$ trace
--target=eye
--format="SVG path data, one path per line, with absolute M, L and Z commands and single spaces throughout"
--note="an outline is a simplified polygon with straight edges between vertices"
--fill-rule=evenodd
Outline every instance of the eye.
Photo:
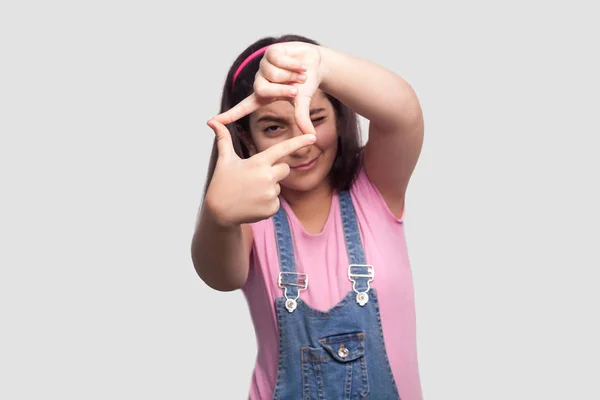
M 319 123 L 320 122 L 324 120 L 325 119 L 324 115 L 323 117 L 319 117 L 312 120 L 313 124 Z
M 266 127 L 264 130 L 265 133 L 274 133 L 281 127 L 277 125 L 273 125 Z

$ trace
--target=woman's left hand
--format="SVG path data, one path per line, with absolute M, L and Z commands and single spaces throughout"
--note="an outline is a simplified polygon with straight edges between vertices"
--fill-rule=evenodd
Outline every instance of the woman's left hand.
M 253 112 L 262 106 L 283 98 L 289 100 L 295 106 L 295 119 L 298 126 L 304 134 L 316 134 L 315 130 L 310 117 L 310 106 L 312 98 L 322 82 L 324 71 L 324 65 L 318 45 L 301 42 L 286 42 L 270 45 L 262 58 L 254 83 L 254 92 L 231 109 L 213 118 L 223 124 L 229 124 Z

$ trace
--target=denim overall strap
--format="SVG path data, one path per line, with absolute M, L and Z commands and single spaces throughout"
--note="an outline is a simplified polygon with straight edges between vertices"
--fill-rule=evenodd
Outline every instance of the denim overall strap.
M 343 228 L 346 240 L 346 246 L 350 264 L 364 265 L 366 262 L 362 243 L 355 210 L 349 191 L 343 191 L 339 193 L 339 199 L 342 218 Z
M 297 273 L 292 237 L 288 219 L 284 209 L 281 205 L 278 211 L 273 217 L 280 268 L 279 281 L 279 286 L 284 289 L 285 298 L 296 300 L 299 296 L 299 291 L 307 288 L 307 278 L 306 274 L 301 274 Z
M 349 262 L 349 278 L 353 283 L 353 288 L 357 293 L 368 292 L 370 288 L 370 281 L 372 281 L 374 272 L 373 267 L 367 264 L 356 215 L 356 213 L 349 191 L 343 191 L 339 193 L 339 199 L 344 233 Z

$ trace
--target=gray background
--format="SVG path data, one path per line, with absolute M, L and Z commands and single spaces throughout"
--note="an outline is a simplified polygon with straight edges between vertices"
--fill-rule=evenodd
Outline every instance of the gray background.
M 195 273 L 190 260 L 189 247 L 214 133 L 204 124 L 217 110 L 226 70 L 241 50 L 261 36 L 291 32 L 310 36 L 335 49 L 375 61 L 399 73 L 415 87 L 424 108 L 427 140 L 408 193 L 406 231 L 416 287 L 420 368 L 425 399 L 600 399 L 598 256 L 599 227 L 598 160 L 600 65 L 598 54 L 600 32 L 593 2 L 526 1 L 304 2 L 220 2 L 204 7 L 197 1 L 126 1 L 66 2 L 3 1 L 0 10 L 0 202 L 0 399 L 245 399 L 256 352 L 254 333 L 242 293 L 219 293 L 208 289 Z

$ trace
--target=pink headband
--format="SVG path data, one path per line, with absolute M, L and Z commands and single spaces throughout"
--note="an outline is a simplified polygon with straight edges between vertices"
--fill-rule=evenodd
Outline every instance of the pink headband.
M 243 69 L 253 60 L 257 57 L 265 53 L 269 45 L 266 46 L 254 52 L 247 57 L 240 65 L 237 69 L 233 77 L 232 85 L 234 85 L 236 80 Z

